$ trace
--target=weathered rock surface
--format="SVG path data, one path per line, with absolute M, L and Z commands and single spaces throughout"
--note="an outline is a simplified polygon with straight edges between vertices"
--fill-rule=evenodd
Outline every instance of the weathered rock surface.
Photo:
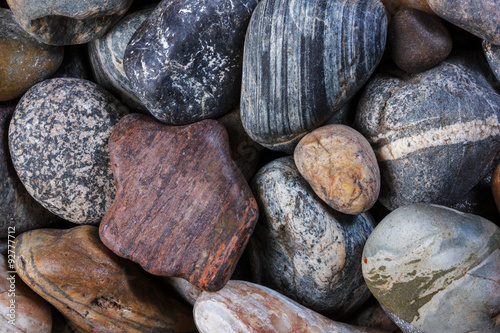
M 92 82 L 80 79 L 68 78 L 58 78 L 43 81 L 30 89 L 18 103 L 9 127 L 9 146 L 13 164 L 20 179 L 30 194 L 49 211 L 69 221 L 76 223 L 98 223 L 104 215 L 105 211 L 111 206 L 115 191 L 107 141 L 114 126 L 127 111 L 113 96 Z
M 496 0 L 483 0 L 479 1 L 475 0 L 427 0 L 432 11 L 442 18 L 487 41 L 500 46 L 500 24 L 498 19 L 500 16 L 500 3 Z
M 284 151 L 291 153 L 302 136 L 325 123 L 335 114 L 340 107 L 355 94 L 371 75 L 381 58 L 385 47 L 387 20 L 384 6 L 377 0 L 349 1 L 345 0 L 289 1 L 262 0 L 256 8 L 249 25 L 245 42 L 245 50 L 243 62 L 243 76 L 240 108 L 243 126 L 253 140 L 270 149 Z
M 154 7 L 148 7 L 148 8 L 133 12 L 125 16 L 102 37 L 89 43 L 89 52 L 92 69 L 93 74 L 97 83 L 120 98 L 126 105 L 132 108 L 138 108 L 142 110 L 147 110 L 136 95 L 126 74 L 123 67 L 123 61 L 125 49 L 131 38 L 134 33 L 141 24 L 153 11 Z
M 116 256 L 100 242 L 97 228 L 92 226 L 79 226 L 67 230 L 51 229 L 41 229 L 30 231 L 19 236 L 16 240 L 16 268 L 20 277 L 35 291 L 48 301 L 63 314 L 72 328 L 77 332 L 196 332 L 190 307 L 163 288 L 158 286 L 134 264 Z
M 426 70 L 435 66 L 448 57 L 452 49 L 452 38 L 450 33 L 442 23 L 438 17 L 415 9 L 401 9 L 394 14 L 389 25 L 388 36 L 388 47 L 391 57 L 398 67 L 409 73 L 416 73 Z
M 402 320 L 424 332 L 498 332 L 498 314 L 500 310 L 500 300 L 498 296 L 500 276 L 500 228 L 487 220 L 475 215 L 462 213 L 442 206 L 427 204 L 412 204 L 396 210 L 383 219 L 370 236 L 363 250 L 363 274 L 372 293 L 384 307 Z
M 294 159 L 298 170 L 311 186 L 315 193 L 331 207 L 340 212 L 347 214 L 358 214 L 368 211 L 377 200 L 380 188 L 380 173 L 376 157 L 368 141 L 358 132 L 352 128 L 344 125 L 326 125 L 315 130 L 303 137 L 296 147 L 294 153 Z
M 387 331 L 358 327 L 331 320 L 299 304 L 269 288 L 248 282 L 231 280 L 223 289 L 215 293 L 202 293 L 195 304 L 194 309 L 194 317 L 198 330 L 202 333 L 223 332 L 228 333 L 235 332 L 259 332 L 286 333 L 290 332 L 347 333 L 382 333 Z
M 491 69 L 497 80 L 498 81 L 500 82 L 500 46 L 496 45 L 483 41 L 482 44 L 485 55 Z
M 123 118 L 114 130 L 110 138 L 111 160 L 117 188 L 115 201 L 101 222 L 100 235 L 104 243 L 117 254 L 137 262 L 147 271 L 156 275 L 182 277 L 203 290 L 214 291 L 221 289 L 229 279 L 252 233 L 258 217 L 257 203 L 247 183 L 230 156 L 227 134 L 222 125 L 214 120 L 207 120 L 184 126 L 168 126 L 144 115 L 133 114 Z
M 46 44 L 59 45 L 83 44 L 100 37 L 123 16 L 134 0 L 97 0 L 77 1 L 55 0 L 46 1 L 28 0 L 6 0 L 23 29 L 39 41 Z
M 410 76 L 401 71 L 393 70 L 382 71 L 371 79 L 361 97 L 354 127 L 366 137 L 374 149 L 380 167 L 382 182 L 379 200 L 390 210 L 410 203 L 423 202 L 450 205 L 464 197 L 493 167 L 493 161 L 500 147 L 500 96 L 491 85 L 488 79 L 488 71 L 480 58 L 469 54 L 451 56 L 440 65 L 424 72 Z
M 163 122 L 174 125 L 182 125 L 192 123 L 203 119 L 219 117 L 236 107 L 239 101 L 243 48 L 246 28 L 252 12 L 258 0 L 233 0 L 229 1 L 215 0 L 187 0 L 177 1 L 163 0 L 134 34 L 124 53 L 124 68 L 136 94 L 153 116 Z
M 285 157 L 274 161 L 263 167 L 254 178 L 253 187 L 263 217 L 257 225 L 250 243 L 249 252 L 255 282 L 268 286 L 314 310 L 338 318 L 353 312 L 369 298 L 369 292 L 364 282 L 359 264 L 363 245 L 376 224 L 368 213 L 357 215 L 346 215 L 333 210 L 317 197 L 313 191 L 297 170 L 292 157 Z
M 63 61 L 63 55 L 64 51 L 62 47 L 51 46 L 41 43 L 26 33 L 19 25 L 11 11 L 0 7 L 0 102 L 10 100 L 21 96 L 33 85 L 49 77 L 56 71 Z
M 50 306 L 47 302 L 25 285 L 21 279 L 15 273 L 14 264 L 9 264 L 7 258 L 0 254 L 0 331 L 4 333 L 29 332 L 46 333 L 50 333 L 52 326 L 52 319 Z

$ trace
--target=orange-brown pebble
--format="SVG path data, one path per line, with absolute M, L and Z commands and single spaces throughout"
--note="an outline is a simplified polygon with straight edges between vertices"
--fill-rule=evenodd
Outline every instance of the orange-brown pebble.
M 366 211 L 371 208 L 378 198 L 380 187 L 380 172 L 374 152 L 369 143 L 359 132 L 345 125 L 327 125 L 313 131 L 304 137 L 295 148 L 294 157 L 298 170 L 311 186 L 317 195 L 335 210 L 348 214 L 358 214 Z
M 500 211 L 500 162 L 495 169 L 491 180 L 491 187 L 494 199 L 498 210 Z

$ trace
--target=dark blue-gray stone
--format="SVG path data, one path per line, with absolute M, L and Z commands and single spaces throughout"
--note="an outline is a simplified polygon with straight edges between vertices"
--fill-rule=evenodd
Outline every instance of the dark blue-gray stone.
M 500 46 L 496 45 L 494 45 L 483 40 L 482 44 L 485 55 L 491 69 L 493 73 L 496 78 L 497 82 L 495 82 L 497 89 L 500 85 L 498 83 L 500 80 Z
M 339 318 L 353 312 L 367 300 L 370 294 L 363 280 L 360 263 L 362 249 L 366 240 L 375 226 L 375 222 L 369 213 L 354 215 L 346 215 L 332 209 L 319 199 L 306 181 L 299 173 L 292 157 L 283 157 L 266 165 L 258 172 L 253 181 L 253 189 L 262 214 L 250 241 L 249 252 L 255 282 L 272 288 L 306 306 L 321 313 Z
M 500 96 L 491 85 L 488 76 L 489 72 L 481 54 L 454 54 L 438 66 L 426 71 L 411 76 L 399 70 L 387 68 L 374 76 L 367 85 L 359 103 L 354 127 L 366 137 L 374 149 L 380 167 L 382 183 L 379 199 L 384 206 L 391 210 L 409 203 L 422 202 L 441 204 L 449 206 L 461 200 L 493 167 L 494 159 L 500 149 Z
M 257 0 L 183 0 L 177 1 L 163 0 L 134 34 L 124 53 L 124 68 L 136 94 L 154 117 L 163 122 L 174 125 L 189 124 L 203 119 L 219 117 L 238 105 L 241 80 L 241 68 L 244 40 L 247 25 Z
M 253 140 L 270 149 L 291 152 L 302 136 L 325 123 L 334 116 L 338 109 L 357 92 L 370 76 L 381 59 L 385 47 L 387 24 L 385 8 L 379 0 L 362 0 L 358 1 L 338 0 L 298 0 L 294 1 L 262 0 L 253 13 L 248 29 L 245 44 L 241 100 L 241 118 L 245 129 Z

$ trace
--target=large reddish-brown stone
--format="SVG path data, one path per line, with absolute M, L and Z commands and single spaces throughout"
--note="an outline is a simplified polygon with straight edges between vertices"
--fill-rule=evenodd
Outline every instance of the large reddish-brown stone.
M 499 163 L 494 170 L 491 182 L 491 186 L 494 199 L 497 207 L 500 212 L 500 163 Z
M 119 255 L 137 262 L 149 272 L 156 275 L 183 277 L 202 290 L 213 291 L 221 289 L 230 278 L 253 230 L 258 217 L 258 206 L 247 183 L 230 156 L 227 134 L 222 125 L 214 120 L 206 120 L 186 126 L 168 126 L 144 115 L 132 114 L 123 118 L 113 131 L 109 143 L 111 158 L 117 189 L 114 203 L 101 222 L 100 235 L 105 245 Z

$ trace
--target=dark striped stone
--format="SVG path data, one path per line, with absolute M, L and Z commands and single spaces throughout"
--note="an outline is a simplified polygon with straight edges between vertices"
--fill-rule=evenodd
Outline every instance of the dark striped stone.
M 230 156 L 227 134 L 223 126 L 214 120 L 206 120 L 184 126 L 168 126 L 144 115 L 132 114 L 123 118 L 114 130 L 110 138 L 111 160 L 117 188 L 115 201 L 101 222 L 100 235 L 104 243 L 118 255 L 136 261 L 147 271 L 155 275 L 181 277 L 203 290 L 214 291 L 221 289 L 230 278 L 255 226 L 258 216 L 257 204 L 247 183 Z
M 276 160 L 263 167 L 254 178 L 253 186 L 262 216 L 251 239 L 249 250 L 255 282 L 268 286 L 313 310 L 337 318 L 351 314 L 368 299 L 370 294 L 363 280 L 360 263 L 362 247 L 376 224 L 368 212 L 357 215 L 346 215 L 335 211 L 318 198 L 307 182 L 302 177 L 296 167 L 292 157 L 285 157 Z
M 258 0 L 181 0 L 177 1 L 163 0 L 135 33 L 125 51 L 124 60 L 125 71 L 138 97 L 156 119 L 174 125 L 184 125 L 204 119 L 218 117 L 228 112 L 238 105 L 241 79 L 241 68 L 245 31 L 252 12 Z
M 500 87 L 500 85 L 498 82 L 500 82 L 500 46 L 498 45 L 494 45 L 483 40 L 482 44 L 485 55 L 491 69 L 497 81 L 495 84 L 497 88 Z
M 243 65 L 243 76 L 240 108 L 243 126 L 253 140 L 270 149 L 291 152 L 298 140 L 308 132 L 327 122 L 358 90 L 370 76 L 381 59 L 385 46 L 387 22 L 385 8 L 379 0 L 359 0 L 355 1 L 341 0 L 302 0 L 294 1 L 262 0 L 253 13 L 247 32 Z
M 23 29 L 40 42 L 53 45 L 60 45 L 83 44 L 100 37 L 123 16 L 134 0 L 98 0 L 76 1 L 57 0 L 45 1 L 21 0 L 6 0 Z
M 386 68 L 371 79 L 361 97 L 354 126 L 366 137 L 373 147 L 379 163 L 382 182 L 379 200 L 385 207 L 391 210 L 409 203 L 424 202 L 440 204 L 449 206 L 462 199 L 494 167 L 493 162 L 500 147 L 500 96 L 490 84 L 488 68 L 480 54 L 465 53 L 452 55 L 438 66 L 421 73 L 410 75 L 395 69 Z
M 111 205 L 115 191 L 107 141 L 113 128 L 120 118 L 127 113 L 127 109 L 109 93 L 90 81 L 72 78 L 58 78 L 43 81 L 31 88 L 18 103 L 9 127 L 9 149 L 16 172 L 29 193 L 43 206 L 54 214 L 74 223 L 99 223 L 105 212 Z
M 38 229 L 20 235 L 16 240 L 16 269 L 19 276 L 25 283 L 62 313 L 75 333 L 94 332 L 98 333 L 119 332 L 135 333 L 150 332 L 196 332 L 190 306 L 179 299 L 149 277 L 137 266 L 131 262 L 118 257 L 102 244 L 99 238 L 98 228 L 91 226 L 80 226 L 69 229 Z

